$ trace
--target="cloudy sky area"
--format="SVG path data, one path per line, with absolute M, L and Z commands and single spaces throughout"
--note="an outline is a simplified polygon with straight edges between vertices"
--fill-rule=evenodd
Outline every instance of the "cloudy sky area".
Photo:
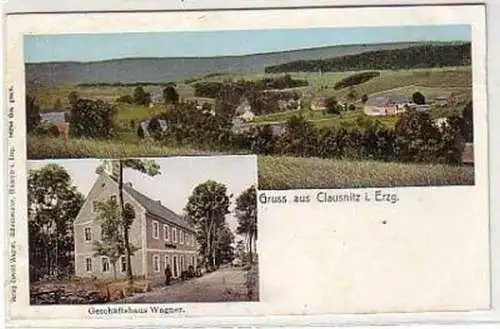
M 230 210 L 234 208 L 235 198 L 252 185 L 257 184 L 257 165 L 255 156 L 226 156 L 222 157 L 180 157 L 155 159 L 160 167 L 160 175 L 152 177 L 130 170 L 124 170 L 124 182 L 131 182 L 136 190 L 155 200 L 161 200 L 162 204 L 177 213 L 181 214 L 193 190 L 197 185 L 209 180 L 214 180 L 225 185 L 228 189 L 228 193 L 234 195 Z M 86 197 L 98 177 L 95 171 L 102 161 L 96 159 L 72 159 L 68 160 L 54 160 L 28 161 L 28 169 L 38 169 L 50 163 L 54 163 L 60 165 L 66 169 L 72 178 L 73 185 Z M 226 217 L 229 227 L 234 231 L 237 225 L 237 219 L 231 214 Z
M 422 25 L 420 26 L 369 27 L 333 28 L 285 29 L 209 31 L 199 32 L 170 32 L 140 33 L 29 35 L 25 35 L 25 62 L 64 61 L 93 61 L 119 58 L 142 57 L 203 57 L 229 55 L 239 55 L 338 45 L 420 41 L 471 41 L 470 25 Z

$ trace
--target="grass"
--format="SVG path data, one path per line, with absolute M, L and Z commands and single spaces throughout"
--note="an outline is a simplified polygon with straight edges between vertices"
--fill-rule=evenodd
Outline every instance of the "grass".
M 28 159 L 63 158 L 82 158 L 91 157 L 104 158 L 127 157 L 156 157 L 181 156 L 217 154 L 216 152 L 203 152 L 187 146 L 164 146 L 147 139 L 143 140 L 136 138 L 135 142 L 131 141 L 111 140 L 101 140 L 70 138 L 67 140 L 61 137 L 52 137 L 27 135 L 27 151 Z
M 370 161 L 354 161 L 312 158 L 278 157 L 272 156 L 259 156 L 258 160 L 259 174 L 259 189 L 266 190 L 272 190 L 322 188 L 354 188 L 377 187 L 424 186 L 457 185 L 474 185 L 474 169 L 470 167 L 457 167 L 442 165 L 389 163 Z

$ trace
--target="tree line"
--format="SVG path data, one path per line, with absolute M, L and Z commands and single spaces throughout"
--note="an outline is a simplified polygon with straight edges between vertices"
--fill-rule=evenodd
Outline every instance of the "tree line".
M 265 68 L 265 73 L 302 72 L 365 70 L 392 70 L 418 68 L 427 68 L 471 65 L 471 43 L 461 43 L 463 44 L 437 45 L 428 44 L 401 49 L 397 49 L 370 51 L 358 54 L 341 56 L 327 59 L 311 60 L 299 60 L 277 65 L 269 66 Z
M 71 177 L 64 167 L 54 164 L 49 164 L 39 169 L 29 170 L 28 175 L 29 273 L 31 282 L 47 279 L 59 279 L 71 277 L 74 273 L 74 235 L 73 224 L 84 202 L 84 197 L 73 184 Z M 119 196 L 118 200 L 111 197 L 96 202 L 97 212 L 94 223 L 101 228 L 101 238 L 93 244 L 94 256 L 106 256 L 109 260 L 116 280 L 116 264 L 122 256 L 128 257 L 126 272 L 130 284 L 134 281 L 131 257 L 140 248 L 131 244 L 129 237 L 130 228 L 136 216 L 134 207 L 123 199 L 123 172 L 125 168 L 135 170 L 149 176 L 160 175 L 160 168 L 154 160 L 122 159 L 119 160 L 105 160 L 96 169 L 96 173 L 101 173 L 105 167 L 111 168 L 110 176 L 118 185 Z M 228 194 L 227 187 L 223 184 L 210 180 L 196 186 L 188 200 L 185 209 L 186 214 L 185 218 L 193 224 L 196 230 L 196 237 L 199 247 L 198 253 L 203 256 L 203 263 L 210 272 L 222 264 L 230 262 L 234 257 L 234 235 L 224 219 L 229 212 L 232 195 Z M 236 198 L 235 214 L 238 219 L 237 233 L 247 237 L 250 255 L 255 252 L 255 241 L 257 237 L 256 196 L 255 186 L 251 186 Z

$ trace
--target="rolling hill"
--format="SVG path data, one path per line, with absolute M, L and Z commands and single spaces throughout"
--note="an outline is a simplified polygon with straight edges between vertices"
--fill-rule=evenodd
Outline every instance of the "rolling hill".
M 380 50 L 400 49 L 423 44 L 422 42 L 408 42 L 402 43 L 367 44 L 334 46 L 269 53 L 253 54 L 238 56 L 166 58 L 126 58 L 92 62 L 58 62 L 26 63 L 26 79 L 28 87 L 33 84 L 40 86 L 52 86 L 99 82 L 104 83 L 113 83 L 120 82 L 124 83 L 143 82 L 161 83 L 199 77 L 210 73 L 219 72 L 264 73 L 266 67 L 300 60 L 323 59 Z

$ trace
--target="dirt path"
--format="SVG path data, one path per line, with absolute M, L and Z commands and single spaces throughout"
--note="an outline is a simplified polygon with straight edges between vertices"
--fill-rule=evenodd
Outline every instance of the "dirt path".
M 119 303 L 156 303 L 179 302 L 211 302 L 234 301 L 247 301 L 246 276 L 246 272 L 238 268 L 224 268 L 212 273 L 207 274 L 202 277 L 183 282 L 177 283 L 170 286 L 165 286 L 154 289 L 153 291 L 132 296 L 119 301 Z

